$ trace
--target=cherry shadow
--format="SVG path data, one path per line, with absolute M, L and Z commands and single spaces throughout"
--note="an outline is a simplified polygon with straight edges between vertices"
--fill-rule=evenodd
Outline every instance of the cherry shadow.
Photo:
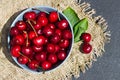
M 14 20 L 23 10 L 21 11 L 19 11 L 13 14 L 8 20 L 3 27 L 0 35 L 1 35 L 1 41 L 0 46 L 2 50 L 2 51 L 5 55 L 6 58 L 12 63 L 16 66 L 19 67 L 12 58 L 10 52 L 9 47 L 8 49 L 9 42 L 8 44 L 8 39 L 10 28 L 11 25 Z

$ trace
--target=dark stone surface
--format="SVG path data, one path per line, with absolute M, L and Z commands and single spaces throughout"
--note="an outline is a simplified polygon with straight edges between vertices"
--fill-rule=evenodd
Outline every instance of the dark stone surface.
M 98 61 L 93 63 L 93 65 L 91 69 L 87 70 L 85 74 L 80 74 L 80 78 L 74 80 L 120 80 L 120 52 L 120 0 L 83 0 L 91 4 L 91 7 L 95 9 L 97 15 L 101 15 L 107 20 L 109 27 L 108 29 L 111 31 L 111 42 L 108 44 L 106 44 L 105 49 L 106 51 L 104 55 L 103 53 L 103 56 L 98 58 Z

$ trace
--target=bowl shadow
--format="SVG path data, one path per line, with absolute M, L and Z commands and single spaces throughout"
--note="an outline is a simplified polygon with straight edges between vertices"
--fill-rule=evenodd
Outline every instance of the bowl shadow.
M 9 32 L 11 27 L 10 27 L 15 18 L 24 10 L 20 10 L 22 11 L 19 11 L 13 14 L 8 20 L 3 27 L 0 35 L 1 37 L 0 47 L 2 51 L 5 55 L 5 56 L 11 63 L 20 68 L 22 68 L 18 66 L 12 58 L 10 52 L 10 51 L 8 47 L 9 43 L 8 42 L 8 38 Z

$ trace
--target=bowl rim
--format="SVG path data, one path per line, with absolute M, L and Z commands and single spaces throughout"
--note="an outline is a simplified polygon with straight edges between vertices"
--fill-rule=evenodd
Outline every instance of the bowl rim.
M 25 12 L 32 11 L 32 8 L 45 8 L 52 9 L 54 11 L 58 11 L 59 15 L 60 14 L 68 21 L 70 29 L 72 33 L 72 38 L 71 43 L 70 47 L 71 46 L 68 54 L 64 61 L 62 61 L 62 63 L 61 63 L 56 67 L 52 69 L 44 71 L 47 72 L 54 71 L 55 70 L 64 64 L 63 63 L 65 63 L 66 59 L 67 61 L 70 56 L 74 42 L 74 39 L 73 28 L 70 22 L 66 16 L 61 12 L 57 10 L 57 9 L 50 6 L 32 6 L 34 7 L 27 8 L 24 10 L 19 14 L 18 15 L 11 24 L 10 27 L 10 28 L 14 26 L 17 21 L 20 20 L 19 17 L 23 16 Z M 22 64 L 18 63 L 17 58 L 16 58 L 11 55 L 12 58 L 17 64 L 19 66 L 23 69 L 29 72 L 35 73 L 39 74 L 43 72 L 42 71 L 38 72 L 30 69 L 23 66 L 25 64 Z M 8 48 L 10 51 L 9 41 L 10 43 L 10 35 L 8 35 L 8 40 L 7 38 L 8 44 Z

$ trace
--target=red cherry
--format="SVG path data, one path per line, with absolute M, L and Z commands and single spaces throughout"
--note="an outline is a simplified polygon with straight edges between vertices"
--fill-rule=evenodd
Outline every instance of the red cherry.
M 28 63 L 29 59 L 25 56 L 19 56 L 21 57 L 17 57 L 19 58 L 17 59 L 20 64 L 24 64 Z
M 63 48 L 67 48 L 68 47 L 70 43 L 69 40 L 65 39 L 62 39 L 59 44 L 59 46 Z
M 41 24 L 37 22 L 33 27 L 37 30 L 41 29 L 42 27 L 42 25 Z
M 83 43 L 81 47 L 81 48 L 83 52 L 83 53 L 87 54 L 91 52 L 92 48 L 92 46 L 88 43 Z
M 48 42 L 48 38 L 45 38 L 45 44 L 49 43 Z
M 30 31 L 28 34 L 28 39 L 32 40 L 32 39 L 36 37 L 36 33 L 34 31 Z
M 48 45 L 47 43 L 47 52 L 52 53 L 56 52 L 55 51 L 55 47 L 54 44 L 49 43 Z
M 91 38 L 91 34 L 87 33 L 83 33 L 81 36 L 82 40 L 85 42 L 90 42 Z
M 43 46 L 37 46 L 35 45 L 31 48 L 33 48 L 34 52 L 41 52 L 43 50 Z
M 55 34 L 58 34 L 61 38 L 62 34 L 62 31 L 60 29 L 56 29 L 55 32 Z
M 40 26 L 46 26 L 48 24 L 48 20 L 47 17 L 40 16 L 39 18 L 38 16 L 38 21 L 36 21 L 42 25 Z
M 41 36 L 36 37 L 33 39 L 33 43 L 37 46 L 41 46 L 45 44 L 45 37 L 41 35 Z
M 67 20 L 64 19 L 59 22 L 58 23 L 58 28 L 63 30 L 64 29 L 68 28 L 68 24 L 69 25 Z
M 15 36 L 19 34 L 20 33 L 18 29 L 16 28 L 18 27 L 12 27 L 10 30 L 10 34 L 11 36 Z
M 48 15 L 44 12 L 41 12 L 37 14 L 39 15 L 37 16 L 42 17 L 40 16 L 45 17 Z
M 66 57 L 67 56 L 65 51 L 60 51 L 57 55 L 59 60 L 64 60 Z
M 22 35 L 18 35 L 13 38 L 13 39 L 15 43 L 15 44 L 22 45 L 24 44 L 25 40 L 23 36 Z
M 48 37 L 52 35 L 53 35 L 54 31 L 49 27 L 47 26 L 43 28 L 43 34 L 46 34 L 44 35 Z
M 39 67 L 39 63 L 35 60 L 32 60 L 32 61 L 28 63 L 28 67 L 33 70 L 35 70 Z
M 18 23 L 17 21 L 15 25 L 18 29 L 18 30 L 22 31 L 26 29 L 27 27 L 26 23 L 23 21 L 18 21 Z
M 52 66 L 52 64 L 48 61 L 44 61 L 42 64 L 42 69 L 47 70 L 51 68 Z
M 49 27 L 54 30 L 56 27 L 54 24 L 51 23 L 47 25 Z
M 33 51 L 31 47 L 29 46 L 23 46 L 21 51 L 22 51 L 23 54 L 27 56 L 33 54 Z
M 56 44 L 57 43 L 60 41 L 60 36 L 56 34 L 51 37 L 51 42 Z
M 56 54 L 50 54 L 48 57 L 48 61 L 52 63 L 53 64 L 57 63 L 57 59 L 58 61 Z
M 72 38 L 72 34 L 70 30 L 64 30 L 62 34 L 64 39 L 71 39 Z
M 35 59 L 40 62 L 42 62 L 46 60 L 47 56 L 46 52 L 39 52 L 41 53 L 37 53 L 35 56 Z
M 35 20 L 37 15 L 36 14 L 34 11 L 29 11 L 31 12 L 26 12 L 24 15 L 24 19 L 27 20 Z
M 20 55 L 19 51 L 20 52 L 21 51 L 21 47 L 17 45 L 13 46 L 12 46 L 10 50 L 11 53 L 13 57 L 19 57 Z
M 36 30 L 36 31 L 38 35 L 42 35 L 43 34 L 42 29 L 40 29 Z
M 55 53 L 59 52 L 60 48 L 60 46 L 56 44 L 55 47 Z
M 56 22 L 58 19 L 58 13 L 54 11 L 52 12 L 50 12 L 49 17 L 49 21 L 52 22 Z

